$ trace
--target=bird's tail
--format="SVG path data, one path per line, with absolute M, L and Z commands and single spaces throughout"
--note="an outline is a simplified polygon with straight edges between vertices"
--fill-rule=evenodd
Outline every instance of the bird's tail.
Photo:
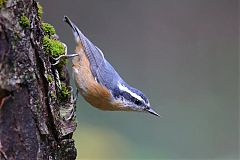
M 63 20 L 72 28 L 72 29 L 75 39 L 76 42 L 79 43 L 77 42 L 82 42 L 82 38 L 85 36 L 83 34 L 73 22 L 66 16 L 65 15 Z

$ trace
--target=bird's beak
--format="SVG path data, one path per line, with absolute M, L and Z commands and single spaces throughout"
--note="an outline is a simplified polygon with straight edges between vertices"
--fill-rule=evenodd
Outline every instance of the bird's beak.
M 146 110 L 147 112 L 156 116 L 160 117 L 160 115 L 151 108 L 150 108 Z

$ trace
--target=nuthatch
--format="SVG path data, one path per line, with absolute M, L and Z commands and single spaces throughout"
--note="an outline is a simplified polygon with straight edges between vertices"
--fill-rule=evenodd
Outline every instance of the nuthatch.
M 93 106 L 97 108 L 102 110 L 119 111 L 133 111 L 148 112 L 154 115 L 159 116 L 150 106 L 148 98 L 140 91 L 132 87 L 125 82 L 115 70 L 112 66 L 105 58 L 102 51 L 83 35 L 83 34 L 77 27 L 69 18 L 65 16 L 64 21 L 69 24 L 72 29 L 77 44 L 74 55 L 68 55 L 69 57 L 74 56 L 72 60 L 73 66 L 72 64 L 74 78 L 78 89 L 85 100 Z

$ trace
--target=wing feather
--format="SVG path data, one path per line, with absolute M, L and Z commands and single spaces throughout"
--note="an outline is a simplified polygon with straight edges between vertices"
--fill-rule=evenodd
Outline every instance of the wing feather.
M 124 82 L 119 75 L 112 66 L 104 57 L 104 55 L 102 51 L 96 46 L 87 38 L 85 36 L 78 28 L 75 24 L 71 22 L 71 20 L 67 17 L 65 15 L 64 19 L 71 27 L 73 31 L 74 36 L 76 41 L 82 43 L 84 50 L 89 61 L 91 66 L 91 71 L 93 75 L 97 80 L 100 83 L 106 87 L 112 90 L 114 89 L 119 82 Z

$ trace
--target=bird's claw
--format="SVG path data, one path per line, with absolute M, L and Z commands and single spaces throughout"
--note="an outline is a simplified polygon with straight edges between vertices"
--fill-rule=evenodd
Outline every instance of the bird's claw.
M 72 103 L 76 103 L 76 102 L 78 98 L 78 92 L 79 94 L 78 88 L 75 93 L 76 94 L 72 94 L 72 98 L 71 99 Z M 69 86 L 71 90 L 70 92 L 73 93 L 73 87 L 71 86 Z
M 64 54 L 65 55 L 59 55 L 61 56 L 54 58 L 53 56 L 52 59 L 56 61 L 54 62 L 56 63 L 50 64 L 54 66 L 58 64 L 59 63 L 61 58 L 69 58 L 74 57 L 79 55 L 74 53 L 69 55 L 67 53 L 67 48 L 66 44 L 62 43 L 65 49 Z

